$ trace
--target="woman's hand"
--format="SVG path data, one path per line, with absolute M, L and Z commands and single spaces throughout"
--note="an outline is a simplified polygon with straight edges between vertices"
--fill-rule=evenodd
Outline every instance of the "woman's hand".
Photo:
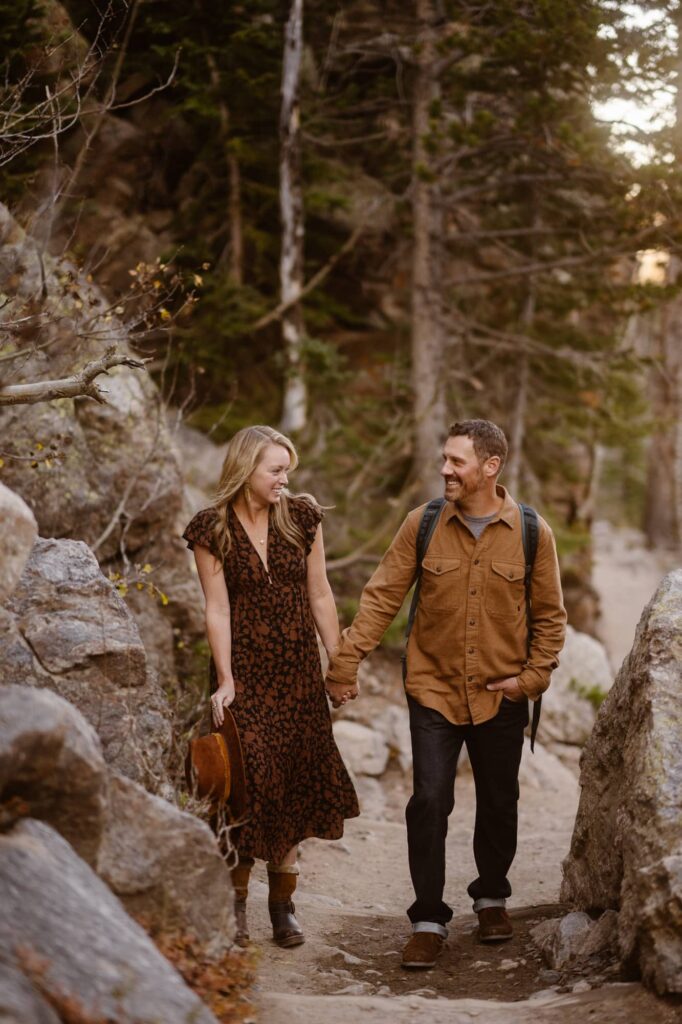
M 335 683 L 328 680 L 325 683 L 325 690 L 334 708 L 338 708 L 345 704 L 350 700 L 355 700 L 359 693 L 359 688 L 357 682 L 353 685 L 342 683 Z
M 223 708 L 228 706 L 234 701 L 235 695 L 235 685 L 233 680 L 231 681 L 222 683 L 211 698 L 211 708 L 214 725 L 218 728 L 222 725 L 224 718 Z

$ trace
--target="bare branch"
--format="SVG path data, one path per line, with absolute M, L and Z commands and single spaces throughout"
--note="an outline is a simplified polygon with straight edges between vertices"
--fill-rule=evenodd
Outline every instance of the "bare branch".
M 107 372 L 111 367 L 123 365 L 138 369 L 143 369 L 147 360 L 120 353 L 111 348 L 100 358 L 89 363 L 71 377 L 23 384 L 10 385 L 0 389 L 0 406 L 6 406 L 22 404 L 30 404 L 64 398 L 89 397 L 99 402 L 104 402 L 104 393 L 95 382 L 96 377 Z
M 279 303 L 275 308 L 255 322 L 251 327 L 250 331 L 259 331 L 280 318 L 291 306 L 300 301 L 322 283 L 342 258 L 348 252 L 355 246 L 367 227 L 366 221 L 357 226 L 347 240 L 322 268 L 316 272 L 302 288 L 295 298 L 288 301 Z M 379 199 L 367 209 L 367 215 L 378 205 Z
M 374 549 L 389 532 L 394 530 L 397 519 L 403 515 L 406 507 L 413 497 L 418 487 L 418 482 L 414 481 L 404 489 L 387 515 L 373 534 L 354 551 L 345 556 L 328 560 L 326 564 L 327 571 L 333 571 L 342 569 L 361 561 L 367 561 L 369 553 Z

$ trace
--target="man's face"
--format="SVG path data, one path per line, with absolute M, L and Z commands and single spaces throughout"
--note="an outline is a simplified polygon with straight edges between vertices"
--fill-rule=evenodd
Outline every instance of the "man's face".
M 473 442 L 469 437 L 462 435 L 447 438 L 443 450 L 443 464 L 441 470 L 445 483 L 445 498 L 450 501 L 459 501 L 486 488 L 486 475 L 483 470 L 483 466 L 487 466 L 491 460 L 481 465 L 475 453 Z

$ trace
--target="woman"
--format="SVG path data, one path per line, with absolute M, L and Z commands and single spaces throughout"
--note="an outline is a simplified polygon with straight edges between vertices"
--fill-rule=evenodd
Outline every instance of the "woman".
M 237 922 L 237 943 L 247 945 L 246 900 L 250 872 L 256 857 L 268 860 L 269 907 L 274 939 L 279 945 L 292 946 L 305 941 L 291 901 L 298 875 L 297 846 L 305 837 L 336 838 L 342 836 L 344 819 L 360 813 L 355 792 L 334 741 L 322 677 L 315 627 L 329 655 L 339 643 L 338 617 L 326 573 L 321 524 L 322 510 L 310 496 L 292 496 L 287 492 L 288 472 L 297 466 L 297 454 L 290 440 L 268 426 L 252 426 L 239 431 L 229 443 L 214 505 L 196 514 L 183 534 L 194 554 L 206 602 L 206 629 L 211 650 L 214 691 L 210 700 L 215 727 L 222 725 L 225 707 L 231 707 L 242 740 L 249 807 L 244 822 L 233 833 L 240 860 L 232 872 Z

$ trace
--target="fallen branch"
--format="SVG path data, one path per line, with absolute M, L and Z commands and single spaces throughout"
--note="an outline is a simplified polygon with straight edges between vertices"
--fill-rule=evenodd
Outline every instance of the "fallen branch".
M 64 398 L 89 397 L 100 403 L 105 402 L 105 393 L 94 380 L 100 375 L 107 373 L 110 368 L 122 365 L 137 369 L 143 369 L 147 360 L 120 353 L 111 348 L 101 357 L 88 363 L 79 371 L 70 377 L 24 384 L 15 384 L 0 388 L 0 406 L 30 404 Z

